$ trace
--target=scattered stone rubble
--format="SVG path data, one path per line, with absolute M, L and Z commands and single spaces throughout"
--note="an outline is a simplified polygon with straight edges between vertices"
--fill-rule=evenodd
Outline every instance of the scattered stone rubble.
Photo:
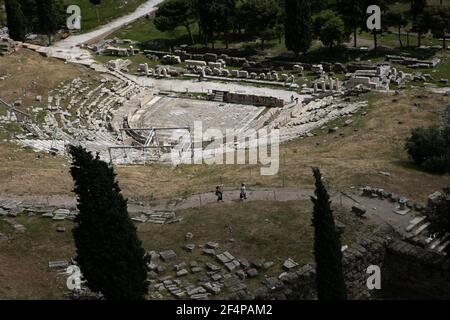
M 139 215 L 132 218 L 133 221 L 143 223 L 166 224 L 170 224 L 182 221 L 182 218 L 177 218 L 175 212 L 173 211 L 150 211 L 152 212 L 147 212 L 139 214 Z
M 109 69 L 121 71 L 128 72 L 128 68 L 132 63 L 133 62 L 127 59 L 115 59 L 117 60 L 112 60 L 106 63 L 106 65 Z
M 113 39 L 106 39 L 94 44 L 83 45 L 80 47 L 94 51 L 98 55 L 103 55 L 125 57 L 132 56 L 141 52 L 133 46 L 136 45 L 136 42 L 128 39 L 121 39 L 115 38 Z
M 441 60 L 438 58 L 434 58 L 431 60 L 420 60 L 416 58 L 409 57 L 403 56 L 390 55 L 386 55 L 385 59 L 390 62 L 393 63 L 397 64 L 404 65 L 410 68 L 434 68 L 439 64 Z
M 17 47 L 15 42 L 9 38 L 7 37 L 2 37 L 0 34 L 0 56 L 3 56 L 8 55 L 15 51 Z
M 72 220 L 76 217 L 77 213 L 76 209 L 59 208 L 44 206 L 33 206 L 23 203 L 19 201 L 9 200 L 0 201 L 0 217 L 3 216 L 5 221 L 13 228 L 17 231 L 23 232 L 27 229 L 24 226 L 16 222 L 14 218 L 15 218 L 21 214 L 25 214 L 29 216 L 40 216 L 43 218 L 51 219 L 55 221 Z
M 421 204 L 415 203 L 408 199 L 400 196 L 394 193 L 387 192 L 383 189 L 377 188 L 373 188 L 368 186 L 361 189 L 363 190 L 361 195 L 365 197 L 376 198 L 389 201 L 398 204 L 394 212 L 401 215 L 404 215 L 408 213 L 412 210 L 419 212 L 423 212 L 424 208 Z
M 370 90 L 389 90 L 389 85 L 391 81 L 391 75 L 395 77 L 396 75 L 396 70 L 391 68 L 391 66 L 387 65 L 377 65 L 375 66 L 370 64 L 366 65 L 361 64 L 357 67 L 359 68 L 352 73 L 345 74 L 347 80 L 345 85 L 347 89 L 353 89 L 356 87 L 364 87 Z
M 251 292 L 240 292 L 232 293 L 228 298 L 243 300 L 253 299 L 260 300 L 317 300 L 315 263 L 310 263 L 298 268 L 281 273 L 278 277 L 267 277 L 262 282 L 262 286 Z M 390 237 L 386 234 L 382 233 L 378 233 L 351 246 L 343 252 L 343 269 L 349 297 L 353 299 L 364 298 L 369 298 L 372 292 L 366 287 L 366 270 L 368 265 L 375 263 L 378 265 L 382 264 L 386 247 L 391 241 Z
M 209 242 L 203 245 L 198 245 L 198 250 L 205 249 L 214 251 L 214 253 L 209 255 L 210 262 L 202 263 L 192 260 L 188 262 L 181 260 L 173 250 L 169 250 L 158 252 L 154 251 L 150 251 L 146 254 L 149 259 L 148 267 L 149 271 L 149 297 L 155 299 L 163 299 L 171 297 L 178 299 L 209 299 L 213 296 L 223 293 L 225 289 L 230 292 L 247 295 L 249 294 L 246 279 L 256 278 L 260 273 L 264 273 L 271 269 L 275 264 L 273 262 L 257 259 L 253 261 L 237 258 L 228 251 L 220 251 L 220 245 L 215 242 Z M 298 265 L 294 260 L 289 259 L 284 262 L 285 269 L 291 271 L 296 269 Z M 190 236 L 188 240 L 192 240 Z
M 4 27 L 0 26 L 0 37 L 9 37 L 9 32 L 7 27 L 6 26 Z M 0 12 L 1 10 L 1 5 L 0 7 Z

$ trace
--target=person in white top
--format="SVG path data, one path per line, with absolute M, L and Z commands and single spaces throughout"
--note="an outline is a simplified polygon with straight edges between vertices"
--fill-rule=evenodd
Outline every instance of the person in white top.
M 246 191 L 246 187 L 245 184 L 242 184 L 240 190 L 240 199 L 242 200 L 247 199 Z

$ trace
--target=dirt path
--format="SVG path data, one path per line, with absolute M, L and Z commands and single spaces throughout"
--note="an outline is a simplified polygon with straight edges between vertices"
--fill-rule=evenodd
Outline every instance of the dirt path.
M 82 34 L 75 36 L 71 36 L 64 40 L 58 42 L 53 45 L 54 47 L 64 49 L 69 49 L 81 44 L 93 41 L 105 37 L 115 31 L 126 25 L 135 21 L 153 12 L 157 9 L 156 6 L 165 0 L 150 0 L 140 6 L 133 12 L 127 15 L 121 17 L 90 32 Z
M 413 216 L 413 212 L 403 216 L 392 212 L 395 208 L 395 204 L 388 201 L 375 198 L 370 198 L 362 197 L 356 191 L 350 194 L 337 192 L 330 194 L 332 202 L 350 208 L 357 203 L 363 206 L 367 209 L 366 218 L 372 222 L 378 224 L 386 223 L 401 232 L 408 226 L 409 222 Z M 217 198 L 212 190 L 211 192 L 193 195 L 185 199 L 167 200 L 154 201 L 150 203 L 136 202 L 130 202 L 128 206 L 129 211 L 132 215 L 143 212 L 163 210 L 171 210 L 175 211 L 180 210 L 200 207 L 217 202 Z M 301 200 L 308 200 L 313 195 L 314 191 L 310 189 L 284 188 L 277 189 L 248 189 L 247 196 L 249 201 L 274 201 L 281 202 Z M 41 206 L 62 207 L 75 208 L 76 204 L 76 197 L 62 196 L 50 196 L 46 197 L 38 196 L 19 196 L 3 194 L 0 197 L 0 202 L 8 200 L 20 202 L 24 205 Z M 225 206 L 232 203 L 240 202 L 239 197 L 239 189 L 234 190 L 224 190 L 223 197 Z
M 360 196 L 359 193 L 347 194 L 336 192 L 329 195 L 332 202 L 341 205 L 350 209 L 353 205 L 358 204 L 363 205 L 367 210 L 366 217 L 373 222 L 379 224 L 386 223 L 399 231 L 404 231 L 412 217 L 411 213 L 403 216 L 392 212 L 395 208 L 395 204 L 385 200 L 368 198 Z M 276 201 L 280 202 L 302 200 L 309 200 L 314 193 L 314 190 L 308 189 L 281 188 L 279 189 L 253 189 L 248 190 L 247 195 L 248 199 L 244 201 Z M 217 198 L 213 192 L 208 193 L 198 194 L 177 202 L 169 202 L 157 204 L 151 208 L 154 210 L 179 210 L 199 207 L 218 202 Z M 232 203 L 240 202 L 239 195 L 239 190 L 225 190 L 223 193 L 224 205 Z

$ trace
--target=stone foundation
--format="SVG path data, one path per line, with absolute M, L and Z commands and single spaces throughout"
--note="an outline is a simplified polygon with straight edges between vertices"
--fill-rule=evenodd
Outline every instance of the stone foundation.
M 407 243 L 398 239 L 394 239 L 392 233 L 384 231 L 359 242 L 343 252 L 343 260 L 344 276 L 346 280 L 348 299 L 384 299 L 388 300 L 401 299 L 450 299 L 450 260 L 444 256 Z M 229 299 L 282 300 L 312 300 L 317 299 L 315 280 L 315 264 L 308 264 L 294 272 L 288 272 L 276 277 L 265 279 L 262 286 L 255 291 L 253 295 L 243 292 L 234 293 Z M 381 272 L 381 290 L 370 290 L 367 286 L 367 280 L 370 275 L 366 271 L 370 265 L 380 266 Z
M 284 100 L 273 97 L 258 96 L 254 95 L 242 94 L 236 93 L 224 92 L 224 97 L 223 101 L 225 102 L 239 104 L 259 106 L 272 107 L 282 108 L 284 105 Z

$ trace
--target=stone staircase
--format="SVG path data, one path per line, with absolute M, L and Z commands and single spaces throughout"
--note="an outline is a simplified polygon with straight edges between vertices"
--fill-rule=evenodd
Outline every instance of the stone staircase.
M 450 243 L 450 239 L 449 241 L 450 234 L 446 234 L 446 235 L 440 238 L 435 237 L 431 234 L 429 230 L 430 222 L 428 221 L 426 216 L 420 216 L 412 219 L 408 225 L 405 230 L 407 233 L 407 238 L 413 242 L 417 243 L 425 248 L 438 253 L 445 254 L 444 251 Z
M 218 102 L 224 102 L 224 92 L 222 91 L 216 91 L 214 96 L 213 101 Z

